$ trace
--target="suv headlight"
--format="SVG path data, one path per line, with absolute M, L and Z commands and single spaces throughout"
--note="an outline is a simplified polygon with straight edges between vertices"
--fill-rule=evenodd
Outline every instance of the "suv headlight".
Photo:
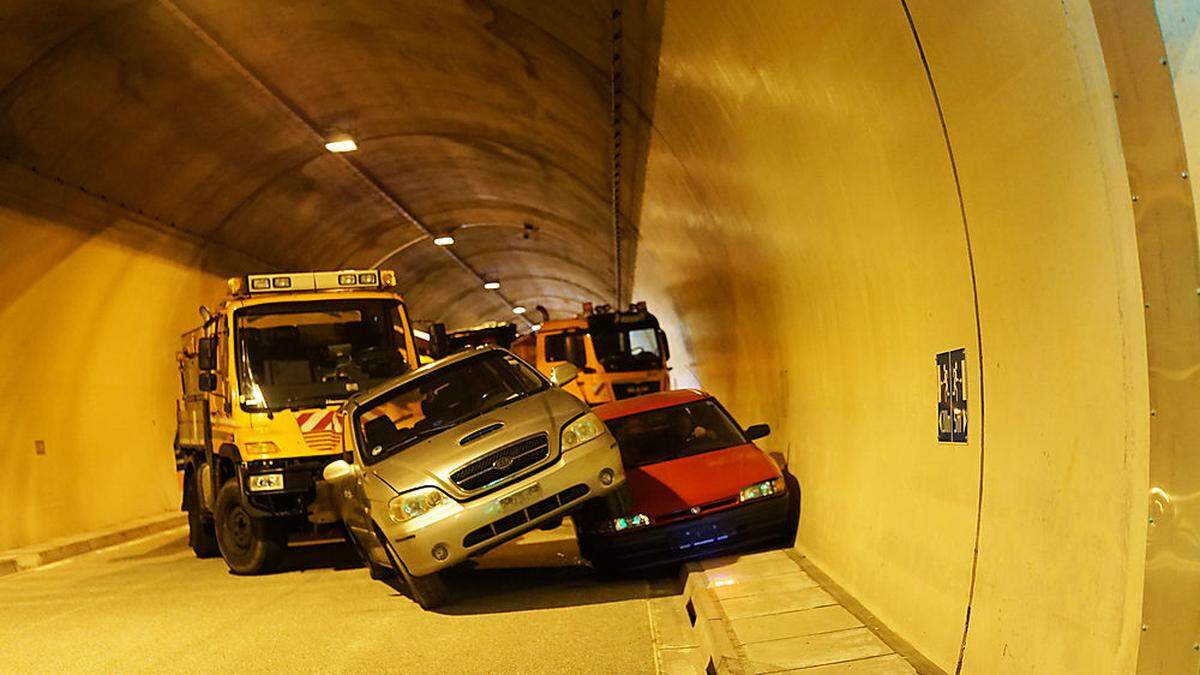
M 739 494 L 739 503 L 783 493 L 786 489 L 783 478 L 775 478 L 770 480 L 755 483 L 742 489 Z
M 593 413 L 588 412 L 569 423 L 562 429 L 560 443 L 562 451 L 569 450 L 597 437 L 606 432 L 606 428 L 598 416 Z
M 388 511 L 390 519 L 394 522 L 399 523 L 405 522 L 431 512 L 451 503 L 450 498 L 436 488 L 428 487 L 410 491 L 392 498 L 388 504 Z

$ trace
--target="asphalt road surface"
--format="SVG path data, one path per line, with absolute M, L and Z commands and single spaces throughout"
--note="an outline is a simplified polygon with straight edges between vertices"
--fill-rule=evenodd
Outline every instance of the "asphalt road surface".
M 323 545 L 289 550 L 285 571 L 255 578 L 230 575 L 221 559 L 197 560 L 186 546 L 186 530 L 175 530 L 0 579 L 0 672 L 393 672 L 430 673 L 655 673 L 655 662 L 647 599 L 676 592 L 671 579 L 602 580 L 575 562 L 570 551 L 555 543 L 498 551 L 491 565 L 532 565 L 523 569 L 476 569 L 455 572 L 451 580 L 460 593 L 457 602 L 433 612 L 425 612 L 400 591 L 370 578 L 345 545 Z

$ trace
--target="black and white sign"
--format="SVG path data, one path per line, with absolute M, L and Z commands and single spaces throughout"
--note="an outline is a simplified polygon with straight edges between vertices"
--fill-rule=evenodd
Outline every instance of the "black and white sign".
M 960 349 L 937 354 L 936 359 L 939 387 L 939 397 L 937 413 L 938 442 L 967 443 L 968 418 L 965 349 Z

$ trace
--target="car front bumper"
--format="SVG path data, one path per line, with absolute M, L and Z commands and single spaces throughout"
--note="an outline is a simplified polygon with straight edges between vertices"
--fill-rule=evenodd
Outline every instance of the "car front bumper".
M 581 553 L 592 563 L 603 568 L 633 571 L 650 569 L 772 544 L 785 540 L 789 521 L 789 493 L 743 504 L 700 517 L 647 528 L 608 534 L 585 533 L 580 540 Z
M 451 567 L 530 530 L 544 522 L 571 511 L 591 498 L 607 495 L 624 486 L 625 478 L 616 442 L 611 435 L 607 434 L 562 453 L 556 461 L 538 472 L 484 496 L 460 503 L 461 509 L 441 519 L 416 525 L 409 523 L 395 523 L 385 517 L 376 520 L 412 576 L 424 576 Z M 433 549 L 440 544 L 446 548 L 448 554 L 442 561 L 433 557 Z M 601 483 L 600 474 L 607 469 L 613 473 L 611 485 Z M 526 496 L 520 504 L 506 503 L 515 496 Z

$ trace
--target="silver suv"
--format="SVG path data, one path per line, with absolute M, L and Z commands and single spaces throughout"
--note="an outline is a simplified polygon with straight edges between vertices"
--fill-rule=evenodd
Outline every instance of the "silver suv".
M 401 575 L 416 602 L 428 609 L 449 599 L 442 571 L 561 516 L 588 501 L 609 495 L 623 486 L 625 478 L 617 445 L 602 421 L 582 401 L 557 388 L 575 378 L 575 367 L 566 363 L 555 368 L 549 380 L 505 349 L 488 348 L 454 354 L 353 398 L 342 408 L 346 454 L 323 469 L 325 479 L 333 483 L 342 518 L 375 579 Z

